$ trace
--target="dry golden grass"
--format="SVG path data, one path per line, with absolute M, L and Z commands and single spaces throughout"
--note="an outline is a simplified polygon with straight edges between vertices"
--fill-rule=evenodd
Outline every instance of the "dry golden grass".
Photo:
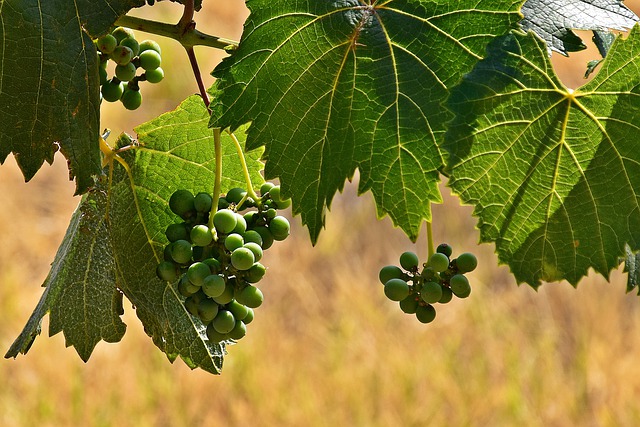
M 270 269 L 262 287 L 267 301 L 258 311 L 246 338 L 230 349 L 222 377 L 189 370 L 180 360 L 173 365 L 148 340 L 129 304 L 126 308 L 127 334 L 120 344 L 100 343 L 90 361 L 85 365 L 71 349 L 65 349 L 63 335 L 46 338 L 47 324 L 28 355 L 0 362 L 0 425 L 5 426 L 303 426 L 570 426 L 639 426 L 640 365 L 635 361 L 640 349 L 640 303 L 637 296 L 624 294 L 625 276 L 613 271 L 610 284 L 593 274 L 575 290 L 565 283 L 544 285 L 538 293 L 527 286 L 516 286 L 506 267 L 498 267 L 490 245 L 475 246 L 478 236 L 469 207 L 460 207 L 452 196 L 434 210 L 436 240 L 452 243 L 455 251 L 471 250 L 478 254 L 482 264 L 471 274 L 473 291 L 469 298 L 440 308 L 435 323 L 423 326 L 384 297 L 376 275 L 382 265 L 396 262 L 400 252 L 414 248 L 424 257 L 424 243 L 415 248 L 387 220 L 377 221 L 370 196 L 355 198 L 353 185 L 337 198 L 318 246 L 312 249 L 304 231 L 296 221 L 292 238 L 268 251 L 265 260 Z M 5 351 L 21 329 L 42 293 L 40 288 L 76 203 L 63 159 L 58 157 L 53 166 L 44 168 L 29 185 L 24 183 L 11 158 L 0 169 L 0 190 L 4 205 L 0 212 L 0 347 Z M 148 116 L 127 117 L 112 107 L 103 125 L 127 130 Z M 144 100 L 160 111 L 167 110 L 174 101 L 160 99 L 164 86 Z M 195 91 L 177 78 L 170 86 L 177 97 Z

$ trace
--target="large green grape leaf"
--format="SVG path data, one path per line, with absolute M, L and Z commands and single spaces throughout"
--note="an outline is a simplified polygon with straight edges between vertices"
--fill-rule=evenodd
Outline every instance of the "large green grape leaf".
M 83 193 L 93 182 L 92 176 L 100 173 L 99 136 L 99 84 L 97 54 L 90 35 L 96 36 L 105 32 L 119 16 L 133 7 L 143 5 L 145 0 L 2 0 L 0 4 L 0 164 L 12 152 L 27 181 L 37 172 L 45 160 L 52 163 L 55 151 L 60 150 L 68 160 L 71 178 L 76 178 L 76 193 Z
M 623 4 L 622 0 L 527 0 L 522 7 L 524 18 L 521 23 L 522 29 L 535 31 L 546 42 L 549 51 L 556 51 L 566 56 L 568 52 L 581 50 L 586 48 L 581 39 L 571 30 L 594 30 L 603 32 L 610 29 L 621 30 L 630 29 L 639 18 Z
M 77 333 L 98 323 L 96 309 L 119 318 L 119 307 L 107 296 L 123 293 L 133 305 L 147 332 L 156 344 L 172 361 L 179 355 L 191 367 L 200 367 L 210 372 L 219 373 L 225 348 L 207 341 L 204 325 L 187 312 L 174 285 L 162 281 L 156 277 L 155 270 L 167 242 L 164 233 L 167 225 L 179 219 L 168 209 L 168 199 L 177 188 L 185 188 L 195 192 L 213 190 L 215 162 L 212 130 L 208 128 L 208 113 L 200 97 L 192 95 L 175 110 L 136 128 L 139 140 L 136 145 L 126 134 L 120 137 L 117 147 L 132 146 L 120 154 L 127 167 L 114 162 L 111 181 L 105 176 L 83 201 L 72 221 L 53 268 L 51 276 L 58 270 L 68 272 L 70 278 L 83 277 L 82 281 L 60 277 L 55 285 L 61 289 L 51 287 L 49 279 L 45 284 L 47 288 L 34 314 L 7 356 L 16 356 L 19 351 L 26 352 L 39 331 L 39 323 L 47 311 L 51 312 L 51 335 L 63 329 L 68 345 L 74 345 L 85 361 L 99 339 L 106 339 L 104 335 L 93 335 L 90 339 Z M 237 160 L 236 145 L 228 135 L 222 135 L 224 189 L 245 185 L 244 176 Z M 255 185 L 262 184 L 260 150 L 248 154 L 247 165 Z M 63 309 L 70 311 L 58 323 L 54 315 Z M 103 316 L 101 327 L 108 327 L 108 316 Z M 87 240 L 93 243 L 98 250 L 88 250 Z M 63 293 L 78 296 L 68 300 L 63 299 Z M 74 315 L 75 311 L 85 314 L 84 318 Z M 121 335 L 109 335 L 117 342 Z
M 438 146 L 450 116 L 441 105 L 450 87 L 480 59 L 489 40 L 513 27 L 520 18 L 518 1 L 438 0 L 337 1 L 251 0 L 246 3 L 251 11 L 238 49 L 216 69 L 218 98 L 214 104 L 211 125 L 234 128 L 251 120 L 247 144 L 251 148 L 265 145 L 266 177 L 280 177 L 284 194 L 293 198 L 293 213 L 300 213 L 314 243 L 324 223 L 324 215 L 334 196 L 353 175 L 357 168 L 360 172 L 359 192 L 373 191 L 380 215 L 386 214 L 414 240 L 424 219 L 431 220 L 430 203 L 442 200 L 437 185 L 443 161 Z
M 606 276 L 617 266 L 627 244 L 636 252 L 640 241 L 640 151 L 638 147 L 638 125 L 640 121 L 640 29 L 636 26 L 626 40 L 616 40 L 596 77 L 575 92 L 564 87 L 553 72 L 544 43 L 531 33 L 527 35 L 515 34 L 496 40 L 488 49 L 488 54 L 452 93 L 448 104 L 456 116 L 447 134 L 445 148 L 449 153 L 450 186 L 465 202 L 475 206 L 474 214 L 478 216 L 482 242 L 495 241 L 500 261 L 509 264 L 518 281 L 537 286 L 541 280 L 550 281 L 565 279 L 575 285 L 590 267 Z

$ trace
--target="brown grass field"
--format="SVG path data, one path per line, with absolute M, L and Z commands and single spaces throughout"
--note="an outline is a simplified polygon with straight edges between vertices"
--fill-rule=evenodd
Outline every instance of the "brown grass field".
M 492 245 L 476 246 L 478 235 L 470 207 L 462 207 L 443 185 L 445 203 L 434 207 L 434 239 L 451 243 L 455 252 L 472 251 L 480 258 L 480 268 L 471 275 L 473 291 L 470 297 L 439 308 L 436 322 L 423 326 L 385 298 L 377 279 L 379 267 L 396 261 L 403 250 L 414 250 L 426 257 L 424 235 L 416 247 L 387 219 L 377 221 L 371 195 L 357 198 L 352 184 L 336 200 L 319 243 L 314 249 L 296 218 L 292 237 L 265 253 L 269 272 L 262 287 L 267 298 L 242 342 L 230 348 L 221 377 L 190 369 L 179 360 L 173 366 L 144 333 L 130 304 L 125 306 L 128 331 L 120 344 L 99 343 L 89 363 L 83 363 L 72 348 L 66 348 L 62 334 L 48 338 L 46 317 L 42 333 L 26 356 L 0 361 L 0 426 L 475 426 L 640 426 L 640 362 L 640 301 L 635 294 L 625 294 L 626 276 L 615 270 L 610 282 L 592 273 L 575 290 L 566 282 L 543 285 L 538 292 L 525 285 L 517 286 L 506 266 L 498 266 Z M 68 179 L 64 159 L 58 156 L 52 166 L 46 166 L 26 185 L 11 156 L 0 170 L 0 192 L 4 201 L 0 214 L 0 349 L 6 351 L 23 326 L 42 293 L 41 285 L 78 200 Z M 103 125 L 118 133 L 172 108 L 195 90 L 187 63 L 165 68 L 173 75 L 154 88 L 145 87 L 141 114 L 128 114 L 119 106 L 107 105 Z M 229 0 L 199 20 L 201 30 L 238 39 L 244 15 L 233 15 L 243 2 Z M 557 60 L 569 85 L 579 85 L 586 60 L 594 55 L 592 50 L 586 55 L 572 55 L 574 61 Z M 154 7 L 164 19 L 177 20 L 174 4 Z M 166 63 L 182 54 L 162 39 Z M 205 50 L 199 50 L 203 70 L 210 70 L 221 57 L 204 58 Z

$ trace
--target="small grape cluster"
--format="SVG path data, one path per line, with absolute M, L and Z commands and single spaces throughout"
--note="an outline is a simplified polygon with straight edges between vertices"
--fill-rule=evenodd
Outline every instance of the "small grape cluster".
M 280 199 L 280 187 L 267 182 L 261 186 L 258 200 L 249 197 L 243 188 L 234 188 L 218 201 L 217 209 L 212 219 L 213 228 L 208 227 L 213 200 L 212 196 L 201 192 L 194 196 L 190 191 L 182 189 L 174 192 L 169 201 L 170 210 L 182 218 L 182 222 L 170 224 L 165 233 L 170 243 L 164 248 L 164 260 L 157 267 L 158 278 L 172 283 L 178 281 L 178 290 L 185 299 L 184 304 L 187 311 L 207 325 L 207 337 L 214 342 L 241 339 L 246 333 L 246 325 L 252 321 L 254 316 L 253 310 L 263 303 L 263 293 L 255 284 L 262 279 L 266 271 L 265 266 L 259 262 L 263 256 L 263 251 L 271 247 L 275 241 L 281 241 L 287 238 L 290 232 L 290 222 L 283 216 L 277 214 L 277 209 L 287 208 L 291 203 L 290 199 Z
M 399 259 L 401 268 L 393 265 L 383 267 L 380 271 L 379 278 L 384 286 L 385 296 L 394 301 L 398 301 L 402 311 L 408 314 L 414 314 L 421 323 L 429 323 L 435 319 L 436 311 L 433 304 L 450 302 L 454 295 L 460 298 L 465 298 L 470 295 L 471 289 L 468 279 L 464 274 L 473 271 L 477 266 L 477 259 L 472 253 L 462 253 L 455 259 L 450 259 L 453 250 L 450 245 L 443 243 L 438 246 L 436 251 L 423 266 L 423 270 L 419 272 L 419 258 L 414 252 L 404 252 Z
M 137 41 L 134 34 L 133 30 L 123 27 L 117 27 L 110 33 L 95 40 L 100 64 L 99 69 L 102 99 L 111 102 L 121 101 L 124 107 L 129 110 L 135 110 L 142 104 L 139 82 L 144 81 L 152 83 L 159 83 L 164 77 L 164 72 L 161 66 L 161 48 L 154 40 Z M 107 71 L 107 66 L 109 59 L 116 63 L 115 75 L 109 79 Z M 138 67 L 144 70 L 142 74 L 137 75 Z

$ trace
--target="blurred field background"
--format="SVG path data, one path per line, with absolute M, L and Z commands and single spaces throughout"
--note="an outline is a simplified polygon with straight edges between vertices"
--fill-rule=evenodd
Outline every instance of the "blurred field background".
M 265 260 L 270 270 L 262 285 L 266 298 L 243 341 L 229 349 L 222 377 L 188 369 L 180 360 L 172 366 L 145 334 L 130 305 L 125 302 L 127 333 L 120 344 L 100 343 L 86 365 L 71 348 L 65 348 L 63 334 L 47 338 L 48 320 L 28 355 L 0 362 L 0 426 L 505 426 L 639 426 L 640 363 L 640 299 L 625 293 L 626 277 L 619 271 L 612 272 L 611 283 L 593 274 L 575 290 L 567 283 L 546 284 L 537 292 L 527 286 L 517 286 L 505 266 L 498 267 L 491 245 L 476 246 L 478 236 L 469 207 L 462 207 L 443 185 L 444 205 L 434 207 L 435 240 L 451 243 L 455 253 L 474 251 L 482 262 L 472 275 L 472 296 L 439 308 L 435 323 L 423 326 L 384 297 L 376 275 L 381 266 L 395 262 L 403 250 L 414 250 L 426 257 L 425 241 L 413 246 L 388 220 L 376 221 L 371 195 L 355 198 L 355 185 L 348 185 L 344 195 L 337 197 L 318 246 L 313 249 L 296 219 L 292 238 L 268 251 Z M 45 166 L 27 186 L 11 158 L 0 169 L 0 187 L 4 208 L 0 210 L 0 347 L 4 353 L 21 330 L 42 292 L 42 284 L 76 204 L 63 157 L 58 156 L 53 166 Z M 118 105 L 107 105 L 102 126 L 119 133 L 170 109 L 195 90 L 188 64 L 173 42 L 157 38 L 163 46 L 167 77 L 160 85 L 143 87 L 143 109 L 132 115 Z M 199 30 L 238 40 L 246 11 L 241 0 L 220 2 L 204 2 L 209 10 L 197 16 Z M 573 54 L 573 61 L 555 58 L 569 87 L 581 84 L 585 62 L 596 55 L 591 49 L 587 54 Z M 180 10 L 169 3 L 152 8 L 156 18 L 176 22 Z M 202 70 L 210 71 L 222 55 L 198 50 Z M 639 1 L 625 2 L 638 12 Z

